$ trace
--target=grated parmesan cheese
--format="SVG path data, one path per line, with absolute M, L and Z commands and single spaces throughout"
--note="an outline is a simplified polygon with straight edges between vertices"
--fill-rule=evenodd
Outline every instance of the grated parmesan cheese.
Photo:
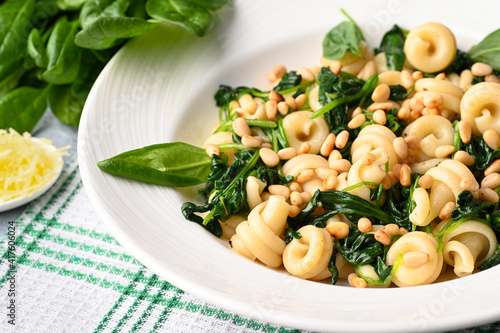
M 68 155 L 67 150 L 68 146 L 57 149 L 53 146 L 51 140 L 44 138 L 33 138 L 30 134 L 26 132 L 22 135 L 11 128 L 8 133 L 6 130 L 0 130 L 0 203 L 18 198 L 32 195 L 47 184 L 55 177 L 62 166 L 62 156 Z

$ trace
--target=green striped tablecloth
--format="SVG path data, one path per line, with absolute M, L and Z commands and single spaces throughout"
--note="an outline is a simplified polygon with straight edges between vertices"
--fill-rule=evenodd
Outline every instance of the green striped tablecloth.
M 131 256 L 108 232 L 92 208 L 83 188 L 75 157 L 65 167 L 60 178 L 49 192 L 29 205 L 25 212 L 11 227 L 0 243 L 0 300 L 2 317 L 0 332 L 76 332 L 80 333 L 89 332 L 300 332 L 296 330 L 253 320 L 214 306 L 184 292 L 156 275 Z M 488 325 L 464 331 L 462 332 L 477 332 L 496 331 L 497 325 Z M 15 308 L 15 326 L 9 323 L 9 306 L 13 300 Z

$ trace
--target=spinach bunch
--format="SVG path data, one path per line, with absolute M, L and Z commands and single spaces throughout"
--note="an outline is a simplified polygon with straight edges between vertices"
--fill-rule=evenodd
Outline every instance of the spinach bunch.
M 364 37 L 359 27 L 349 15 L 343 10 L 340 11 L 348 18 L 348 21 L 344 21 L 330 30 L 323 39 L 323 57 L 330 59 L 337 59 L 341 58 L 348 52 L 356 56 L 361 57 L 362 55 L 359 50 L 359 46 Z
M 500 58 L 499 54 L 500 48 L 500 28 L 488 35 L 479 43 L 471 48 L 467 53 L 467 57 L 474 62 L 481 62 L 489 64 L 495 71 L 500 72 Z
M 0 128 L 14 128 L 19 132 L 32 131 L 44 113 L 48 105 L 54 114 L 61 122 L 73 126 L 78 125 L 84 103 L 95 80 L 105 65 L 122 45 L 129 39 L 140 35 L 163 22 L 171 22 L 200 37 L 204 35 L 212 25 L 212 12 L 222 8 L 229 0 L 91 0 L 6 0 L 0 4 L 0 111 Z

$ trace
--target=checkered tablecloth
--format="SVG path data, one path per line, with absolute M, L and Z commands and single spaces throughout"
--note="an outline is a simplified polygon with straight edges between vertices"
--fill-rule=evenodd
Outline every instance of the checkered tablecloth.
M 3 236 L 0 245 L 0 293 L 1 315 L 0 332 L 67 332 L 281 332 L 301 332 L 297 330 L 250 319 L 214 306 L 184 292 L 156 275 L 131 256 L 109 233 L 94 211 L 83 188 L 76 160 L 74 157 L 67 163 L 59 180 L 46 194 L 32 203 L 18 220 L 10 223 L 8 232 Z M 460 331 L 465 332 L 498 332 L 499 323 Z M 12 322 L 12 304 L 14 304 L 14 326 Z

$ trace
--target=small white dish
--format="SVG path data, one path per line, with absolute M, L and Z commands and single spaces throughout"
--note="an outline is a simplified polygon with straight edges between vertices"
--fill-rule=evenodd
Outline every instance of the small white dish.
M 56 173 L 44 186 L 40 188 L 35 192 L 30 195 L 23 196 L 10 200 L 4 202 L 0 202 L 0 212 L 5 212 L 17 208 L 30 202 L 36 199 L 42 195 L 56 182 L 60 175 L 62 171 L 64 163 L 63 162 L 63 158 L 59 156 L 58 160 L 60 163 L 57 168 Z M 49 151 L 58 149 L 55 146 L 43 143 Z M 39 142 L 43 142 L 37 138 L 32 137 L 31 140 Z

